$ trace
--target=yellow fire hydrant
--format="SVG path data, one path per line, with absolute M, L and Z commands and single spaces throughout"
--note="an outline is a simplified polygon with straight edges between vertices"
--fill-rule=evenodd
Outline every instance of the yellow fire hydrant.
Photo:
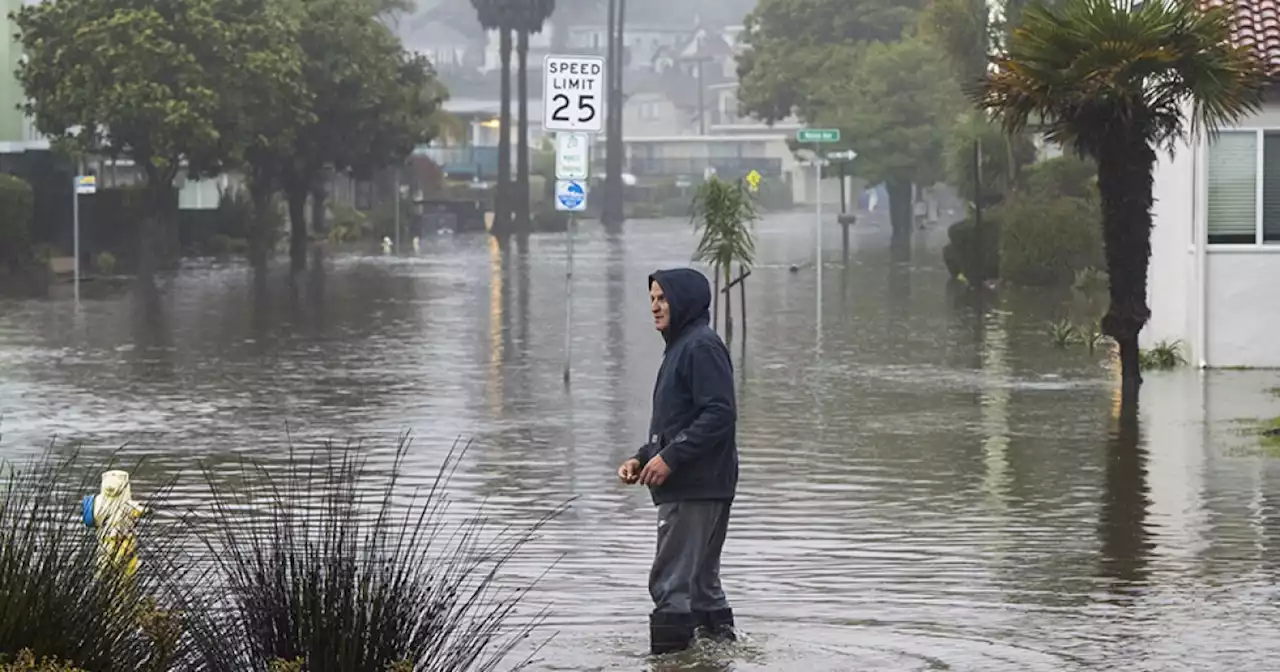
M 136 572 L 138 564 L 136 553 L 135 521 L 147 512 L 144 506 L 133 499 L 128 471 L 112 470 L 102 473 L 100 494 L 86 496 L 82 503 L 82 515 L 85 526 L 97 529 L 102 563 L 104 567 L 110 563 L 123 570 L 128 577 Z

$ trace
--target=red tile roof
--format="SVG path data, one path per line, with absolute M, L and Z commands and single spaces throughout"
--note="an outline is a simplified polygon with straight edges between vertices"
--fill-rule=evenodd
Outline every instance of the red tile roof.
M 1233 33 L 1235 42 L 1240 45 L 1251 47 L 1262 61 L 1267 64 L 1273 75 L 1280 75 L 1280 0 L 1200 0 L 1201 6 L 1208 7 L 1224 6 L 1233 7 Z

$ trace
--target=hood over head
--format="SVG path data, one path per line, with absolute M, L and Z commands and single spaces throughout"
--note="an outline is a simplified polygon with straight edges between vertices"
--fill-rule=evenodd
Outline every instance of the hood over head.
M 709 282 L 703 274 L 693 268 L 677 268 L 657 271 L 648 277 L 650 285 L 655 282 L 662 288 L 668 303 L 669 313 L 669 327 L 661 333 L 669 344 L 686 329 L 697 324 L 704 324 L 710 321 L 711 288 Z

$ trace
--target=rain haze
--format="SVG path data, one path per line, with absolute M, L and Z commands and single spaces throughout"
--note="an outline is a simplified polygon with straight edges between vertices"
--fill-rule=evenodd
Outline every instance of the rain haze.
M 405 5 L 364 0 L 260 1 L 262 16 L 217 27 L 232 40 L 215 49 L 200 10 L 155 17 L 165 36 L 144 39 L 134 0 L 0 0 L 0 14 L 15 11 L 0 52 L 0 460 L 19 463 L 42 456 L 131 465 L 132 497 L 234 526 L 271 515 L 266 499 L 223 510 L 212 493 L 249 491 L 241 459 L 300 488 L 297 507 L 337 506 L 343 484 L 297 476 L 297 455 L 334 443 L 366 463 L 375 488 L 398 467 L 396 505 L 431 485 L 451 457 L 449 524 L 480 511 L 494 526 L 527 529 L 567 502 L 495 572 L 492 590 L 521 599 L 496 632 L 530 634 L 492 669 L 399 651 L 388 671 L 511 669 L 527 654 L 533 671 L 1274 671 L 1280 652 L 1280 348 L 1280 310 L 1262 289 L 1280 281 L 1280 214 L 1270 178 L 1280 111 L 1262 75 L 1242 77 L 1218 137 L 1192 137 L 1180 127 L 1124 145 L 1092 120 L 1055 98 L 1094 62 L 1148 72 L 1100 47 L 1056 54 L 1033 39 L 1075 21 L 1078 35 L 1138 35 L 1172 45 L 1155 8 L 1094 0 L 1064 0 L 1048 10 L 1021 0 L 423 0 Z M 647 442 L 664 339 L 655 329 L 649 279 L 658 268 L 696 267 L 712 287 L 710 325 L 731 353 L 740 473 L 720 569 L 738 640 L 699 636 L 686 651 L 651 656 L 649 575 L 659 523 L 647 488 L 620 482 L 616 471 Z M 1239 21 L 1198 25 L 1208 46 L 1252 63 L 1280 63 Z M 62 493 L 77 536 L 95 522 L 90 491 Z M 372 671 L 316 662 L 318 641 L 350 634 L 337 625 L 297 650 L 314 670 Z M 8 571 L 0 567 L 0 662 L 19 623 L 5 619 Z M 1230 17 L 1265 16 L 1270 0 L 1236 0 Z M 15 517 L 0 506 L 0 557 L 14 544 Z M 163 69 L 136 55 L 188 53 L 202 55 Z M 394 606 L 417 615 L 436 607 L 419 594 Z M 171 0 L 175 7 L 236 5 L 230 0 Z M 1188 84 L 1179 106 L 1218 91 Z M 545 70 L 561 56 L 589 65 Z

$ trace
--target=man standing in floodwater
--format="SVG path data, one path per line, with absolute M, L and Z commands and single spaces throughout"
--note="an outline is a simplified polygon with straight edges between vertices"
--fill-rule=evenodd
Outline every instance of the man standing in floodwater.
M 658 655 L 687 648 L 696 634 L 725 641 L 735 640 L 733 613 L 720 583 L 720 561 L 738 478 L 738 454 L 736 444 L 736 408 L 732 363 L 726 345 L 709 325 L 710 288 L 707 279 L 696 270 L 685 268 L 655 272 L 648 280 L 652 316 L 667 345 L 655 384 L 648 443 L 617 469 L 622 482 L 646 484 L 658 509 L 657 546 L 648 586 L 655 606 L 650 618 L 651 652 Z

